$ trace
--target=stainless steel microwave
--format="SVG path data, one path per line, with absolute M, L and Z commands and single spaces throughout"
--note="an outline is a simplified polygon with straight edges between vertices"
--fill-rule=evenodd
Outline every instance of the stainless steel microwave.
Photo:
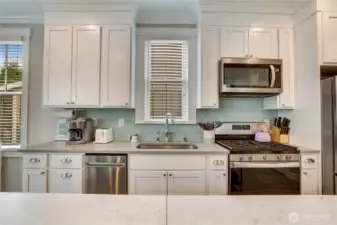
M 245 97 L 264 97 L 276 95 L 282 93 L 282 60 L 274 59 L 265 59 L 243 58 L 221 58 L 220 63 L 220 77 L 219 81 L 220 85 L 220 96 Z

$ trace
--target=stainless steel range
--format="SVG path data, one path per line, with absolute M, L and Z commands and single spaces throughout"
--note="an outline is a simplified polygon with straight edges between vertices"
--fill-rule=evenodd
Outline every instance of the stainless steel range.
M 238 195 L 253 195 L 276 194 L 300 194 L 300 154 L 296 147 L 273 142 L 269 143 L 263 143 L 254 141 L 254 135 L 258 127 L 257 123 L 246 124 L 246 123 L 239 124 L 233 123 L 225 123 L 215 130 L 216 136 L 216 143 L 226 148 L 230 151 L 229 160 L 229 194 Z

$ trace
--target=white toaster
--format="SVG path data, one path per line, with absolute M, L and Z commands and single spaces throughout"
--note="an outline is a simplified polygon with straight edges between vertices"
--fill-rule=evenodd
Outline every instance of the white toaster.
M 108 143 L 113 141 L 113 135 L 112 128 L 107 128 L 109 129 L 96 129 L 95 138 L 95 143 L 103 144 Z

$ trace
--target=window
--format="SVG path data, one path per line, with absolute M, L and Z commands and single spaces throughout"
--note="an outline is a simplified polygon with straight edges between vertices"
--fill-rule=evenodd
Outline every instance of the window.
M 5 146 L 19 146 L 21 143 L 21 119 L 22 85 L 22 60 L 23 56 L 22 51 L 22 43 L 8 42 L 0 42 L 0 145 Z
M 170 40 L 151 40 L 145 42 L 145 121 L 156 121 L 160 122 L 164 120 L 167 113 L 171 113 L 174 119 L 178 121 L 188 121 L 188 41 Z

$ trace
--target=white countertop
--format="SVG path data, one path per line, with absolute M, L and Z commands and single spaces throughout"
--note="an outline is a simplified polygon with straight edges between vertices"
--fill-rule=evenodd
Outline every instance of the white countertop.
M 0 193 L 0 223 L 8 225 L 99 225 L 205 225 L 217 225 L 221 224 L 236 225 L 289 225 L 293 224 L 302 225 L 337 225 L 337 197 L 333 196 L 138 196 L 132 195 L 124 196 L 118 195 L 51 194 L 9 193 Z
M 113 142 L 106 144 L 96 144 L 92 143 L 77 145 L 68 145 L 64 142 L 56 141 L 50 142 L 33 146 L 28 146 L 27 148 L 20 150 L 23 152 L 35 152 L 72 153 L 134 153 L 172 153 L 176 154 L 181 153 L 217 153 L 228 154 L 229 152 L 227 149 L 216 144 L 192 143 L 198 146 L 198 149 L 144 149 L 139 149 L 135 147 L 140 143 L 118 142 Z
M 166 196 L 136 196 L 126 195 L 120 196 L 72 194 L 44 194 L 16 193 L 12 194 L 8 193 L 0 193 L 0 224 L 7 225 L 165 225 L 166 219 Z

